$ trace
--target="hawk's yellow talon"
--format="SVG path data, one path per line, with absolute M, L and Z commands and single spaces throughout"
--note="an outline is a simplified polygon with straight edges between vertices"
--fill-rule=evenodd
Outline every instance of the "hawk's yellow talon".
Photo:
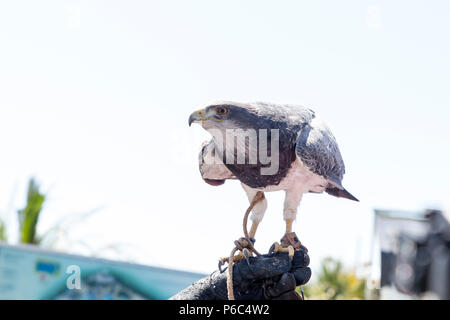
M 295 251 L 295 249 L 290 245 L 287 247 L 283 247 L 277 242 L 276 242 L 272 245 L 271 252 L 275 253 L 278 252 L 287 252 L 291 260 L 293 258 Z
M 240 261 L 245 258 L 246 258 L 244 253 L 240 252 L 238 252 L 240 253 L 233 257 L 233 262 L 236 263 Z M 228 263 L 229 259 L 229 257 L 221 257 L 223 258 L 219 258 L 219 262 L 221 262 L 223 264 Z M 252 256 L 252 252 L 248 251 L 247 251 L 249 256 Z
M 288 254 L 291 260 L 292 260 L 295 252 L 293 247 L 291 246 L 293 245 L 289 245 L 287 249 L 288 249 Z

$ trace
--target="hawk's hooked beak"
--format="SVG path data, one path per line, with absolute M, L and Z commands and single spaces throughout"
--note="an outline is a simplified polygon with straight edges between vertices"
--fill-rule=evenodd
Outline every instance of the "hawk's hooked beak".
M 190 127 L 192 123 L 197 122 L 208 120 L 209 119 L 205 116 L 205 112 L 204 109 L 200 109 L 200 110 L 194 112 L 190 115 L 188 123 Z

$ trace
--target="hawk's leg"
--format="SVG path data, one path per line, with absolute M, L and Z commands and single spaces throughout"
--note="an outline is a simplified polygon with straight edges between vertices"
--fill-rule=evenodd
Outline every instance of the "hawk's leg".
M 262 219 L 264 215 L 267 208 L 267 201 L 265 197 L 264 197 L 255 204 L 251 212 L 251 217 L 252 223 L 251 228 L 248 235 L 250 239 L 254 244 L 255 241 L 255 237 L 258 226 Z M 258 192 L 258 190 L 251 188 L 244 184 L 241 184 L 246 192 L 250 205 L 255 198 L 255 197 Z M 233 262 L 238 262 L 244 258 L 248 259 L 248 257 L 252 255 L 252 252 L 244 249 L 237 255 L 233 257 Z M 228 261 L 229 257 L 224 257 L 219 259 L 219 268 Z
M 259 224 L 259 222 L 254 220 L 252 222 L 251 230 L 250 228 L 249 236 L 251 239 L 255 239 L 255 236 L 257 228 Z
M 254 240 L 259 223 L 261 222 L 263 218 L 267 208 L 267 201 L 265 197 L 262 200 L 255 204 L 252 211 L 250 218 L 252 221 L 252 225 L 249 233 L 249 237 Z M 258 190 L 251 188 L 244 184 L 242 184 L 243 187 L 246 192 L 249 202 L 250 203 L 252 202 L 254 198 L 258 191 Z
M 284 210 L 283 214 L 286 225 L 286 229 L 285 234 L 281 240 L 281 245 L 276 241 L 272 246 L 269 252 L 288 252 L 289 256 L 293 257 L 294 251 L 299 249 L 301 244 L 296 235 L 295 232 L 292 232 L 292 226 L 297 214 L 297 209 L 300 203 L 303 193 L 301 188 L 297 187 L 286 191 L 286 195 L 284 205 Z
M 294 221 L 293 219 L 288 219 L 284 222 L 286 222 L 286 234 L 292 232 L 292 225 Z

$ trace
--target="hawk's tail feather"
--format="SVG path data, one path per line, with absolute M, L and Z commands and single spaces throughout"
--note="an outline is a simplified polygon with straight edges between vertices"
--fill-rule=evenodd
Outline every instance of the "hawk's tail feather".
M 357 201 L 359 202 L 360 201 L 344 188 L 343 189 L 335 188 L 328 188 L 325 190 L 328 194 L 332 195 L 336 197 L 345 198 L 350 200 Z

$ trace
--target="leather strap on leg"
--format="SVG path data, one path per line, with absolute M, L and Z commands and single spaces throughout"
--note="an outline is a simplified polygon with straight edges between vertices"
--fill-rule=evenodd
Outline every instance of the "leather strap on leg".
M 282 247 L 287 247 L 291 245 L 295 250 L 299 250 L 301 246 L 301 243 L 296 235 L 296 233 L 294 232 L 289 232 L 291 233 L 286 233 L 280 241 Z

